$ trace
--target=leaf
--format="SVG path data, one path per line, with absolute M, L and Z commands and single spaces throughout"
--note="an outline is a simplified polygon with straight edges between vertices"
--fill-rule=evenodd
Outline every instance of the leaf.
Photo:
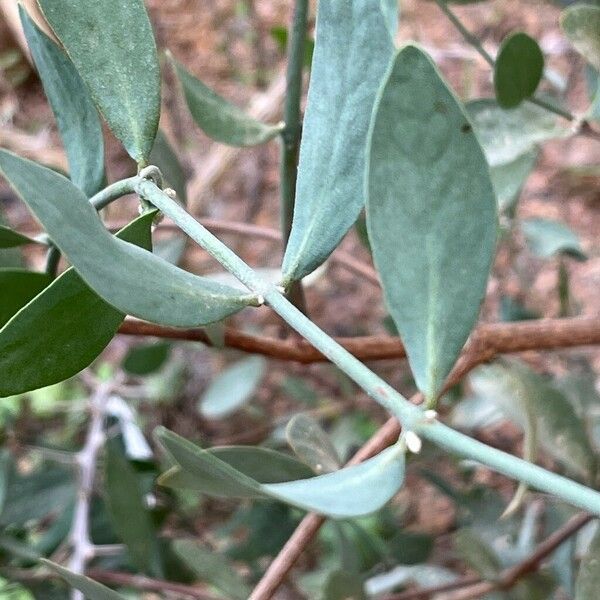
M 513 210 L 519 197 L 521 190 L 534 167 L 537 160 L 538 151 L 534 149 L 527 152 L 507 163 L 491 167 L 490 172 L 491 178 L 498 204 L 498 208 L 500 212 L 507 212 Z
M 207 468 L 211 464 L 218 464 L 215 460 L 225 463 L 237 471 L 260 483 L 274 483 L 311 477 L 313 473 L 307 465 L 287 455 L 266 448 L 247 446 L 230 446 L 218 447 L 206 450 L 194 446 L 194 453 L 198 468 Z M 176 466 L 160 476 L 160 484 L 167 487 L 189 489 L 212 494 L 213 488 L 206 488 L 206 481 L 193 473 L 189 470 Z M 211 455 L 205 457 L 204 453 Z
M 173 548 L 176 554 L 194 573 L 201 581 L 209 584 L 217 589 L 229 600 L 245 600 L 251 595 L 251 590 L 242 580 L 224 556 L 212 551 L 200 544 L 191 540 L 176 540 L 173 544 Z
M 163 178 L 167 185 L 176 191 L 178 200 L 185 204 L 187 203 L 187 194 L 186 190 L 187 178 L 186 174 L 176 154 L 163 131 L 159 129 L 149 159 L 150 164 L 157 166 L 161 171 Z
M 125 315 L 108 304 L 93 292 L 82 280 L 74 269 L 70 267 L 14 316 L 0 331 L 0 397 L 11 396 L 57 383 L 73 376 L 88 366 L 98 357 L 115 335 Z M 151 227 L 154 213 L 149 213 L 140 217 L 117 234 L 122 239 L 149 249 L 151 248 Z
M 596 600 L 600 586 L 600 530 L 598 530 L 595 535 L 589 548 L 581 563 L 576 581 L 575 600 Z
M 228 367 L 213 380 L 203 394 L 198 405 L 199 410 L 204 417 L 212 419 L 224 418 L 238 409 L 251 399 L 264 375 L 266 368 L 267 362 L 263 357 L 253 356 L 238 362 Z
M 261 489 L 266 493 L 289 504 L 333 518 L 348 518 L 362 516 L 373 513 L 384 506 L 399 490 L 404 480 L 405 458 L 403 450 L 397 445 L 384 450 L 376 456 L 360 464 L 308 479 L 283 483 L 262 485 Z
M 130 374 L 138 376 L 145 376 L 154 373 L 162 368 L 166 361 L 168 360 L 171 348 L 171 344 L 167 342 L 158 342 L 156 343 L 145 344 L 130 348 L 123 361 L 122 368 Z
M 59 46 L 54 43 L 36 24 L 21 5 L 19 5 L 20 17 L 30 50 L 43 85 L 45 93 L 53 110 L 68 158 L 71 179 L 89 198 L 103 187 L 105 181 L 103 133 L 97 111 L 89 95 L 88 90 L 71 61 Z
M 117 535 L 126 545 L 130 558 L 139 570 L 161 577 L 162 570 L 156 533 L 140 487 L 136 473 L 120 449 L 118 440 L 112 439 L 106 445 L 104 468 L 107 505 Z
M 507 164 L 517 159 L 524 154 L 531 151 L 541 142 L 571 135 L 571 131 L 569 127 L 559 124 L 556 116 L 543 108 L 527 103 L 523 104 L 513 110 L 503 110 L 494 99 L 480 99 L 466 103 L 466 108 L 478 138 L 484 150 L 487 160 L 491 167 Z
M 513 108 L 534 94 L 542 78 L 544 67 L 544 57 L 538 44 L 533 38 L 522 32 L 516 32 L 506 37 L 501 44 L 494 68 L 494 85 L 498 104 L 504 108 Z
M 505 415 L 522 427 L 526 428 L 528 415 L 535 415 L 537 423 L 537 441 L 546 453 L 568 468 L 570 472 L 589 479 L 594 471 L 594 453 L 588 438 L 585 425 L 563 393 L 548 383 L 544 379 L 519 362 L 512 361 L 505 366 L 498 364 L 478 368 L 471 376 L 470 383 L 475 393 L 500 407 Z
M 57 564 L 42 558 L 40 562 L 49 568 L 59 574 L 61 578 L 65 580 L 68 584 L 82 592 L 87 600 L 125 600 L 124 597 L 103 585 L 85 576 L 76 574 L 64 568 Z
M 477 535 L 476 531 L 470 528 L 464 528 L 457 532 L 454 542 L 455 548 L 461 559 L 465 561 L 469 567 L 476 571 L 483 578 L 493 580 L 497 577 L 502 566 L 499 559 L 490 546 L 486 543 Z
M 370 118 L 378 87 L 394 51 L 393 41 L 390 33 L 391 21 L 387 9 L 384 17 L 382 2 L 370 0 L 355 0 L 351 2 L 332 1 L 319 3 L 318 8 L 315 49 L 299 160 L 296 202 L 290 240 L 287 246 L 283 263 L 284 285 L 304 277 L 325 261 L 355 221 L 364 205 L 363 180 L 365 165 L 365 151 Z
M 107 302 L 122 312 L 162 324 L 184 327 L 206 324 L 220 320 L 254 302 L 253 297 L 183 271 L 142 249 L 112 237 L 102 224 L 95 211 L 75 186 L 65 178 L 51 170 L 0 149 L 0 170 L 17 193 L 43 225 L 51 238 L 69 260 L 86 283 Z
M 204 493 L 219 497 L 253 498 L 257 499 L 270 497 L 307 510 L 311 510 L 335 518 L 361 516 L 376 511 L 392 498 L 401 486 L 404 478 L 404 453 L 398 445 L 385 450 L 375 457 L 359 465 L 345 468 L 330 474 L 279 483 L 261 483 L 235 466 L 226 462 L 210 451 L 204 450 L 172 432 L 159 427 L 156 434 L 159 441 L 185 474 L 196 478 Z M 167 472 L 165 477 L 168 482 L 172 472 Z
M 145 164 L 151 151 L 158 128 L 160 109 L 160 72 L 156 48 L 151 25 L 142 0 L 104 0 L 100 2 L 82 2 L 78 0 L 37 0 L 47 21 L 90 90 L 91 96 L 113 132 L 124 145 L 127 151 L 138 164 Z
M 11 248 L 29 244 L 35 244 L 39 242 L 12 230 L 10 228 L 0 225 L 0 248 Z
M 538 218 L 524 219 L 521 222 L 521 227 L 526 238 L 527 243 L 532 253 L 541 258 L 549 258 L 562 254 L 570 256 L 579 260 L 586 260 L 586 256 L 581 247 L 580 241 L 574 232 L 564 224 L 554 220 Z
M 330 439 L 320 426 L 318 422 L 308 415 L 304 414 L 297 414 L 290 420 L 286 428 L 286 436 L 288 443 L 296 455 L 313 469 L 317 474 L 337 471 L 341 466 L 341 461 Z
M 417 47 L 409 45 L 399 51 L 383 83 L 374 112 L 368 155 L 367 184 L 368 188 L 367 219 L 374 260 L 382 281 L 386 303 L 406 347 L 410 364 L 418 386 L 429 400 L 434 400 L 476 321 L 485 294 L 488 276 L 495 249 L 497 228 L 496 203 L 485 158 L 466 115 L 426 54 Z
M 4 326 L 19 310 L 33 298 L 39 294 L 43 289 L 51 283 L 52 279 L 48 274 L 35 272 L 19 269 L 6 269 L 0 268 L 0 327 Z
M 208 136 L 217 141 L 233 146 L 252 146 L 264 143 L 272 139 L 281 133 L 283 127 L 264 124 L 249 116 L 240 109 L 217 94 L 203 83 L 185 70 L 183 66 L 171 57 L 172 62 L 183 89 L 188 108 L 195 122 Z
M 560 23 L 564 32 L 578 52 L 596 69 L 600 69 L 600 6 L 575 5 L 568 8 L 561 13 Z
M 366 598 L 363 587 L 363 578 L 358 574 L 346 571 L 340 570 L 331 573 L 327 579 L 323 595 L 321 600 L 365 600 Z

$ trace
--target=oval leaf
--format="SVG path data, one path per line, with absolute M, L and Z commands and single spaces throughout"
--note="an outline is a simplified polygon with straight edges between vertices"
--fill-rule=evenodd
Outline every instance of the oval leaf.
M 252 146 L 264 143 L 272 139 L 281 133 L 283 127 L 264 124 L 249 116 L 240 109 L 217 94 L 203 83 L 185 70 L 183 66 L 173 59 L 172 60 L 177 76 L 182 86 L 188 108 L 195 122 L 208 136 L 217 141 L 233 146 Z
M 317 473 L 326 473 L 338 470 L 341 466 L 341 461 L 329 437 L 316 420 L 305 414 L 297 414 L 289 422 L 286 429 L 286 436 L 288 443 L 298 457 L 306 463 Z
M 97 111 L 89 95 L 88 90 L 68 56 L 42 31 L 20 4 L 19 8 L 21 20 L 30 50 L 43 85 L 45 93 L 53 110 L 68 158 L 71 180 L 89 197 L 98 192 L 105 182 L 104 159 L 104 143 L 101 125 Z
M 0 269 L 0 327 L 4 326 L 19 310 L 51 283 L 52 279 L 50 276 L 44 273 L 33 272 L 20 269 Z
M 130 374 L 138 376 L 144 376 L 149 375 L 158 371 L 164 366 L 170 356 L 171 344 L 167 342 L 157 342 L 155 343 L 144 344 L 130 348 L 122 363 L 123 369 Z
M 349 518 L 367 515 L 383 507 L 399 490 L 404 480 L 405 460 L 404 451 L 398 446 L 392 446 L 376 456 L 358 465 L 346 467 L 338 471 L 303 480 L 284 483 L 262 485 L 261 489 L 266 493 L 287 503 L 334 518 Z
M 199 403 L 200 412 L 204 417 L 214 419 L 222 418 L 234 412 L 252 398 L 264 374 L 267 362 L 263 357 L 253 356 L 238 362 L 228 367 L 213 380 L 204 393 Z
M 91 364 L 107 346 L 116 333 L 125 316 L 103 300 L 84 283 L 74 269 L 70 267 L 14 316 L 0 331 L 0 398 L 48 386 L 72 377 Z M 117 235 L 122 239 L 149 249 L 151 248 L 151 227 L 154 214 L 149 213 L 138 218 Z
M 40 559 L 42 563 L 55 572 L 70 585 L 83 593 L 87 600 L 125 600 L 124 597 L 103 585 L 89 578 L 82 575 L 76 574 L 64 568 L 57 564 L 45 559 Z
M 542 78 L 544 66 L 544 57 L 536 41 L 525 33 L 517 32 L 504 39 L 499 50 L 494 69 L 494 85 L 498 104 L 504 108 L 513 108 L 534 94 Z
M 139 164 L 145 163 L 152 149 L 158 126 L 160 111 L 160 72 L 156 48 L 151 25 L 142 0 L 104 0 L 100 2 L 82 2 L 78 0 L 37 0 L 47 21 L 90 90 L 93 99 L 117 138 L 121 140 L 129 154 Z
M 574 5 L 562 12 L 560 21 L 562 29 L 578 52 L 583 55 L 588 62 L 597 69 L 600 69 L 600 6 Z
M 81 191 L 65 178 L 53 171 L 0 149 L 0 171 L 42 224 L 53 241 L 67 257 L 84 281 L 107 302 L 124 313 L 167 325 L 189 327 L 218 321 L 254 302 L 254 297 L 215 283 L 184 271 L 142 249 L 115 238 L 104 228 L 94 209 L 85 199 Z
M 387 305 L 404 342 L 417 385 L 430 401 L 435 398 L 477 319 L 495 249 L 497 225 L 496 202 L 485 157 L 464 111 L 426 54 L 415 46 L 406 46 L 397 55 L 386 77 L 375 109 L 369 150 L 367 219 L 374 260 L 381 278 Z
M 298 170 L 297 195 L 291 236 L 286 249 L 283 266 L 284 281 L 286 285 L 307 275 L 325 261 L 355 221 L 364 205 L 363 180 L 367 134 L 373 105 L 379 85 L 394 51 L 392 36 L 395 31 L 396 14 L 389 11 L 389 4 L 368 0 L 340 1 L 319 2 L 317 19 L 316 40 Z
M 537 256 L 543 258 L 550 258 L 554 256 L 562 254 L 570 256 L 579 260 L 585 260 L 586 256 L 582 249 L 580 242 L 576 234 L 564 224 L 550 219 L 533 218 L 521 220 L 521 227 L 526 238 L 527 243 L 531 251 Z

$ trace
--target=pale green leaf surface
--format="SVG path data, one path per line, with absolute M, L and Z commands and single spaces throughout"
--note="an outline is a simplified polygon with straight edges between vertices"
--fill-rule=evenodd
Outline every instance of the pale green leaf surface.
M 562 29 L 578 52 L 596 69 L 600 69 L 600 6 L 575 5 L 566 9 L 561 15 L 560 21 Z
M 242 360 L 228 367 L 213 379 L 199 401 L 199 410 L 204 417 L 212 419 L 224 418 L 237 410 L 252 398 L 265 373 L 267 363 L 263 357 L 254 356 Z
M 216 551 L 212 551 L 197 542 L 190 540 L 176 540 L 173 544 L 173 548 L 176 554 L 194 573 L 202 582 L 207 583 L 219 590 L 227 600 L 248 600 L 251 590 L 236 572 L 234 568 L 224 556 Z
M 177 197 L 183 204 L 187 204 L 187 195 L 186 191 L 187 177 L 184 169 L 180 162 L 178 157 L 163 131 L 159 129 L 149 159 L 150 164 L 157 166 L 161 171 L 163 178 L 167 185 L 175 190 Z
M 6 226 L 0 225 L 0 248 L 12 248 L 33 243 L 37 243 L 36 241 L 26 236 L 14 231 Z
M 296 201 L 291 236 L 284 256 L 283 271 L 285 283 L 304 277 L 325 261 L 355 221 L 364 205 L 363 183 L 367 134 L 373 105 L 381 79 L 389 64 L 394 48 L 390 31 L 392 14 L 387 3 L 370 0 L 332 0 L 318 4 L 316 42 L 300 153 Z
M 64 568 L 57 564 L 45 559 L 40 559 L 42 563 L 55 572 L 70 585 L 83 593 L 87 600 L 125 600 L 124 597 L 103 585 L 85 576 L 76 574 Z
M 564 224 L 560 222 L 548 219 L 535 218 L 521 220 L 521 227 L 525 236 L 528 246 L 535 255 L 542 258 L 548 258 L 562 254 L 569 255 L 579 260 L 585 260 L 586 258 L 577 235 L 568 227 Z
M 523 32 L 518 32 L 510 35 L 503 40 L 497 56 L 494 68 L 494 85 L 498 104 L 504 108 L 513 108 L 534 94 L 542 78 L 544 66 L 544 58 L 539 46 L 535 40 Z
M 520 194 L 521 190 L 534 167 L 537 159 L 537 150 L 533 149 L 514 159 L 513 161 L 490 168 L 491 178 L 498 204 L 498 208 L 500 212 L 510 211 L 514 207 Z
M 466 103 L 466 108 L 478 138 L 483 148 L 489 164 L 494 167 L 512 162 L 524 154 L 533 150 L 537 144 L 548 140 L 560 138 L 571 135 L 571 131 L 568 125 L 560 124 L 556 116 L 544 109 L 526 102 L 515 109 L 507 110 L 502 109 L 494 99 L 480 99 Z
M 219 497 L 248 498 L 273 498 L 304 509 L 314 511 L 335 518 L 342 518 L 365 515 L 377 510 L 393 497 L 403 483 L 405 463 L 404 452 L 397 446 L 387 449 L 375 457 L 363 463 L 324 475 L 279 483 L 261 483 L 252 477 L 250 473 L 268 476 L 270 469 L 262 472 L 254 455 L 252 467 L 236 448 L 238 464 L 226 462 L 210 451 L 202 449 L 168 430 L 159 427 L 157 434 L 158 440 L 184 473 L 183 477 L 176 471 L 168 471 L 164 476 L 167 484 L 172 477 L 180 483 L 190 481 L 189 477 L 197 478 L 198 482 L 194 488 L 207 494 Z M 241 472 L 242 468 L 248 470 L 248 474 Z
M 0 327 L 2 327 L 26 304 L 33 298 L 39 294 L 43 289 L 51 283 L 52 278 L 44 273 L 33 272 L 21 269 L 16 269 L 0 268 Z
M 416 46 L 407 46 L 399 51 L 385 79 L 375 108 L 369 147 L 367 222 L 374 260 L 382 281 L 386 303 L 407 349 L 410 364 L 418 386 L 430 400 L 435 397 L 456 360 L 478 316 L 495 250 L 497 226 L 496 201 L 485 157 L 465 113 L 427 55 Z
M 143 494 L 135 471 L 120 449 L 118 440 L 112 439 L 106 446 L 104 465 L 104 477 L 107 505 L 109 513 L 117 535 L 125 543 L 129 556 L 139 570 L 160 577 L 162 572 L 156 534 L 149 512 L 145 504 Z
M 144 164 L 150 154 L 158 128 L 160 109 L 160 72 L 156 47 L 151 26 L 143 0 L 104 0 L 100 2 L 82 2 L 78 0 L 38 0 L 41 9 L 52 30 L 61 42 L 80 75 L 87 85 L 93 99 L 117 138 L 121 140 L 128 152 L 136 162 Z
M 341 467 L 341 461 L 330 438 L 317 421 L 307 414 L 297 414 L 290 420 L 286 428 L 286 436 L 288 443 L 296 455 L 313 469 L 317 474 L 335 471 Z
M 86 283 L 107 302 L 124 313 L 162 324 L 187 327 L 218 321 L 250 304 L 252 297 L 184 271 L 142 249 L 115 238 L 104 228 L 94 209 L 85 199 L 82 192 L 65 178 L 53 171 L 0 149 L 0 171 L 42 224 L 51 238 L 69 260 Z
M 21 5 L 19 7 L 22 25 L 27 38 L 28 44 L 46 94 L 55 116 L 59 131 L 63 141 L 69 162 L 71 180 L 89 197 L 98 192 L 103 186 L 105 180 L 104 159 L 104 143 L 102 129 L 96 108 L 91 99 L 87 88 L 68 56 L 36 24 Z
M 306 510 L 319 513 L 334 518 L 348 518 L 362 516 L 372 513 L 383 507 L 398 491 L 403 483 L 405 471 L 405 458 L 403 450 L 396 445 L 386 449 L 376 456 L 358 465 L 350 466 L 334 472 L 308 479 L 283 483 L 262 485 L 261 489 L 270 496 Z
M 281 131 L 281 127 L 262 123 L 246 114 L 240 109 L 217 94 L 207 86 L 184 69 L 182 65 L 172 59 L 179 80 L 183 89 L 188 108 L 194 120 L 203 131 L 214 140 L 233 146 L 252 146 L 264 143 L 276 137 Z
M 116 333 L 125 315 L 105 302 L 85 284 L 74 269 L 70 267 L 16 314 L 0 331 L 0 397 L 10 396 L 57 383 L 73 376 L 91 364 L 104 349 Z M 118 234 L 123 240 L 151 249 L 151 226 L 154 213 L 147 213 L 130 224 Z

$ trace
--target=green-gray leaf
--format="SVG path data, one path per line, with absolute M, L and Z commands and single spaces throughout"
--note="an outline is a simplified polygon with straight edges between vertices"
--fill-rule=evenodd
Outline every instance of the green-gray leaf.
M 178 200 L 185 204 L 187 203 L 187 195 L 186 190 L 187 176 L 175 152 L 163 131 L 159 129 L 150 155 L 149 162 L 159 168 L 167 185 L 174 189 L 177 195 Z
M 290 420 L 286 428 L 286 436 L 288 443 L 296 455 L 313 469 L 317 474 L 337 471 L 341 466 L 341 461 L 328 435 L 313 418 L 306 414 L 297 414 Z
M 0 225 L 0 248 L 13 248 L 23 245 L 39 243 L 33 239 L 14 231 L 6 226 Z
M 494 84 L 497 101 L 502 108 L 513 108 L 534 94 L 542 78 L 544 66 L 544 57 L 536 41 L 525 33 L 517 32 L 504 39 L 501 45 L 494 67 Z
M 162 368 L 169 358 L 171 344 L 167 342 L 156 342 L 135 346 L 130 348 L 122 363 L 123 369 L 130 374 L 138 376 L 145 376 L 156 372 Z
M 59 46 L 54 43 L 35 23 L 20 4 L 19 7 L 21 20 L 31 53 L 43 85 L 45 93 L 53 110 L 68 158 L 71 180 L 89 197 L 98 192 L 105 182 L 104 158 L 104 143 L 101 125 L 96 108 L 91 100 L 88 90 L 71 61 Z
M 455 362 L 477 318 L 485 294 L 488 275 L 495 249 L 497 225 L 496 202 L 485 157 L 462 107 L 442 79 L 428 56 L 416 46 L 407 46 L 399 51 L 384 81 L 374 112 L 369 149 L 367 219 L 374 260 L 381 278 L 387 305 L 407 349 L 410 364 L 418 386 L 429 399 L 434 399 Z
M 525 103 L 512 110 L 503 110 L 494 99 L 480 99 L 467 103 L 466 108 L 478 138 L 483 148 L 490 166 L 494 167 L 512 162 L 525 153 L 534 149 L 536 145 L 542 142 L 571 135 L 570 127 L 559 124 L 556 116 L 544 109 L 529 103 Z
M 87 600 L 125 600 L 124 597 L 103 585 L 87 577 L 72 572 L 64 568 L 57 564 L 45 559 L 40 559 L 42 563 L 55 572 L 70 585 L 83 593 Z
M 173 548 L 178 557 L 199 577 L 201 581 L 207 583 L 216 588 L 229 600 L 246 600 L 250 596 L 251 590 L 241 579 L 227 559 L 220 553 L 211 551 L 204 546 L 192 540 L 176 540 L 173 544 Z
M 0 268 L 0 327 L 2 327 L 24 306 L 33 298 L 39 294 L 43 289 L 51 283 L 52 278 L 44 273 L 33 272 L 20 269 L 6 269 Z
M 217 141 L 233 146 L 247 147 L 264 143 L 276 137 L 282 130 L 281 126 L 265 124 L 247 115 L 243 111 L 220 96 L 207 86 L 184 69 L 182 65 L 171 59 L 182 87 L 188 108 L 195 122 L 208 136 Z
M 573 45 L 577 50 L 589 63 L 597 69 L 600 69 L 600 6 L 596 6 L 577 5 L 567 8 L 561 15 L 561 27 Z
M 285 254 L 283 266 L 284 282 L 288 284 L 307 275 L 325 261 L 355 221 L 364 205 L 363 183 L 366 141 L 371 113 L 379 85 L 394 51 L 389 10 L 381 2 L 370 0 L 332 0 L 319 3 L 317 19 L 316 42 L 300 153 L 296 202 L 291 236 Z
M 186 272 L 143 250 L 111 236 L 81 192 L 70 181 L 53 171 L 0 149 L 0 171 L 42 224 L 51 238 L 69 260 L 86 283 L 107 302 L 122 312 L 155 322 L 174 326 L 189 327 L 218 321 L 254 302 L 253 297 Z
M 562 254 L 570 256 L 579 260 L 585 260 L 586 256 L 582 249 L 580 242 L 576 234 L 564 224 L 554 220 L 538 218 L 533 218 L 521 220 L 521 227 L 526 238 L 527 243 L 532 253 L 541 258 L 549 258 Z
M 312 510 L 334 518 L 361 516 L 378 510 L 393 497 L 403 483 L 405 462 L 404 453 L 398 445 L 387 449 L 375 457 L 359 465 L 345 468 L 325 475 L 280 483 L 262 483 L 208 451 L 200 448 L 171 432 L 159 428 L 156 437 L 185 474 L 185 480 L 190 476 L 198 479 L 204 493 L 219 497 L 250 498 L 258 499 L 270 497 L 307 510 Z M 177 472 L 169 471 L 166 478 L 167 483 L 173 472 L 177 478 Z M 245 468 L 243 461 L 239 466 Z
M 242 360 L 228 367 L 211 382 L 199 402 L 199 410 L 204 417 L 214 419 L 223 418 L 234 412 L 251 399 L 264 375 L 266 367 L 266 360 L 262 357 L 254 356 Z
M 137 568 L 143 571 L 160 577 L 162 571 L 156 533 L 142 493 L 136 473 L 122 452 L 118 440 L 112 439 L 106 446 L 104 469 L 107 505 L 116 533 L 126 546 L 130 557 Z
M 596 600 L 600 586 L 600 528 L 596 533 L 588 550 L 581 563 L 576 582 L 575 600 Z
M 125 315 L 105 302 L 84 283 L 74 269 L 70 267 L 21 310 L 0 331 L 0 397 L 22 393 L 57 383 L 73 376 L 91 364 L 104 349 L 116 333 Z M 122 239 L 151 250 L 151 227 L 154 213 L 146 213 L 117 234 Z
M 513 161 L 490 168 L 491 177 L 498 204 L 498 208 L 500 212 L 506 212 L 513 209 L 519 197 L 522 188 L 535 165 L 537 158 L 538 152 L 534 149 L 518 157 Z
M 104 0 L 100 2 L 82 2 L 78 0 L 38 0 L 43 14 L 91 92 L 91 96 L 116 136 L 124 145 L 127 151 L 138 164 L 145 164 L 152 148 L 158 127 L 160 111 L 160 72 L 157 53 L 151 25 L 142 0 Z

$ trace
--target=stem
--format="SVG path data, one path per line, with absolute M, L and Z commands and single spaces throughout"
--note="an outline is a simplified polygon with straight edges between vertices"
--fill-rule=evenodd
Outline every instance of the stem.
M 55 278 L 58 272 L 58 269 L 61 257 L 61 253 L 59 249 L 54 245 L 50 245 L 46 255 L 46 259 L 45 272 L 52 277 Z
M 478 38 L 464 26 L 458 18 L 452 11 L 444 0 L 435 0 L 438 6 L 463 37 L 480 55 L 493 70 L 495 66 L 495 60 L 485 49 Z M 576 118 L 572 113 L 565 109 L 556 106 L 549 102 L 532 95 L 527 101 L 573 122 Z
M 405 431 L 411 430 L 439 446 L 459 455 L 475 460 L 492 469 L 596 514 L 600 514 L 600 493 L 576 482 L 484 444 L 452 429 L 436 420 L 430 421 L 425 419 L 423 411 L 411 403 L 319 328 L 286 299 L 275 286 L 264 280 L 240 258 L 155 185 L 148 180 L 141 180 L 135 188 L 139 195 L 165 213 L 184 231 L 252 291 L 263 297 L 266 303 L 296 330 L 351 378 L 370 396 L 398 417 Z
M 284 117 L 285 127 L 282 132 L 281 169 L 281 228 L 285 247 L 287 243 L 291 232 L 295 202 L 298 159 L 301 134 L 301 104 L 303 73 L 308 16 L 308 0 L 296 0 L 294 9 L 293 22 L 290 36 L 286 82 L 286 94 L 284 106 Z M 306 312 L 303 288 L 301 282 L 294 282 L 289 291 L 289 296 L 292 301 L 302 312 Z
M 114 183 L 108 186 L 99 192 L 90 199 L 90 202 L 98 212 L 114 201 L 126 195 L 133 193 L 135 189 L 135 184 L 139 181 L 139 177 L 135 176 Z

